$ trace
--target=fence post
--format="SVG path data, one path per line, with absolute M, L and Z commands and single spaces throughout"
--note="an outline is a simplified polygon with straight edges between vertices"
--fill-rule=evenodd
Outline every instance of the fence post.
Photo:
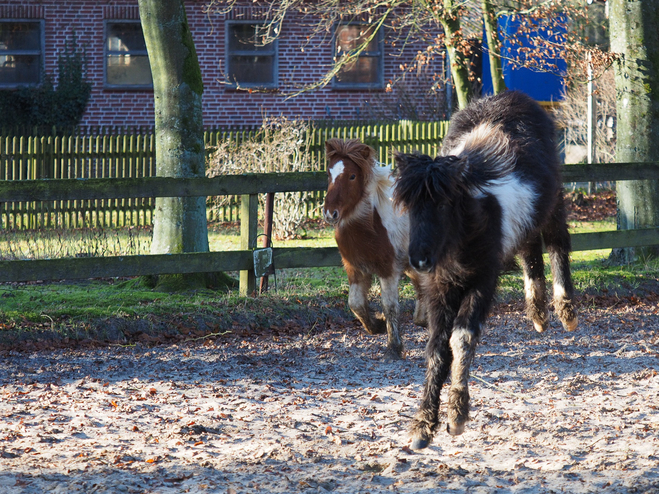
M 241 209 L 240 213 L 241 233 L 241 250 L 252 250 L 256 248 L 258 219 L 258 194 L 241 195 Z M 252 269 L 240 271 L 239 292 L 241 296 L 248 296 L 255 291 L 256 287 L 255 278 L 255 273 L 252 266 Z
M 263 247 L 268 248 L 272 246 L 271 237 L 272 235 L 274 207 L 274 193 L 269 191 L 266 196 L 264 215 L 264 232 Z M 260 283 L 259 292 L 262 293 L 268 290 L 268 276 L 267 274 L 261 278 Z

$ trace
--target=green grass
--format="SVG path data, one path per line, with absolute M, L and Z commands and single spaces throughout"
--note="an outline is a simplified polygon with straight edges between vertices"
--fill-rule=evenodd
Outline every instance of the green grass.
M 606 231 L 612 230 L 616 230 L 616 225 L 615 218 L 608 218 L 604 220 L 592 221 L 571 222 L 568 224 L 569 230 L 571 234 L 578 233 L 584 233 Z
M 330 314 L 349 317 L 346 307 L 348 288 L 347 278 L 341 267 L 276 270 L 276 275 L 270 278 L 270 291 L 257 298 L 241 298 L 236 291 L 221 291 L 205 290 L 183 293 L 156 293 L 138 279 L 116 279 L 69 281 L 53 283 L 16 283 L 0 285 L 0 346 L 14 346 L 25 338 L 46 338 L 108 339 L 106 327 L 114 325 L 117 320 L 128 321 L 157 334 L 163 329 L 194 327 L 201 332 L 228 331 L 237 322 L 244 326 L 282 324 L 290 320 L 310 326 Z M 148 254 L 150 245 L 150 231 L 143 229 L 117 230 L 81 230 L 26 232 L 0 232 L 0 259 L 32 259 L 71 256 L 87 253 L 106 256 Z M 308 229 L 297 238 L 273 241 L 276 247 L 335 246 L 332 229 L 322 226 Z M 240 231 L 236 225 L 211 225 L 209 229 L 209 243 L 212 251 L 240 249 Z M 238 272 L 228 273 L 237 279 Z
M 31 259 L 41 259 L 84 256 L 100 257 L 105 256 L 137 255 L 149 254 L 152 230 L 143 226 L 119 229 L 103 229 L 99 228 L 87 229 L 20 231 L 10 230 L 0 230 L 0 260 Z M 297 237 L 289 239 L 273 239 L 273 247 L 301 247 L 305 246 L 320 247 L 335 246 L 332 229 L 323 225 L 315 225 L 301 231 Z M 240 227 L 236 224 L 210 224 L 209 229 L 209 247 L 211 251 L 221 251 L 240 250 Z M 262 237 L 259 237 L 257 245 L 261 245 Z
M 50 283 L 17 283 L 0 285 L 0 344 L 11 345 L 25 338 L 60 338 L 65 336 L 77 339 L 113 339 L 105 333 L 117 321 L 130 321 L 155 333 L 164 330 L 177 331 L 181 328 L 196 328 L 199 333 L 229 330 L 237 324 L 242 327 L 280 325 L 292 320 L 312 327 L 320 321 L 333 317 L 351 317 L 347 308 L 348 282 L 342 267 L 277 270 L 276 276 L 270 278 L 270 291 L 256 298 L 239 297 L 237 290 L 227 292 L 207 290 L 184 293 L 161 293 L 152 291 L 138 279 L 113 279 Z M 11 232 L 0 235 L 0 256 L 6 258 L 54 257 L 57 253 L 97 252 L 109 255 L 148 253 L 150 231 L 133 229 L 98 233 L 78 231 L 44 233 L 42 239 L 32 233 Z M 656 290 L 659 277 L 659 260 L 654 259 L 623 266 L 609 265 L 609 250 L 572 253 L 572 271 L 576 289 L 580 293 L 633 293 L 641 295 Z M 312 226 L 298 238 L 274 241 L 274 247 L 315 247 L 335 245 L 331 228 Z M 232 225 L 212 225 L 208 236 L 212 251 L 239 249 L 239 229 Z M 502 274 L 499 290 L 499 300 L 523 299 L 523 280 L 520 272 Z M 615 228 L 612 221 L 572 224 L 571 232 L 608 230 Z M 415 294 L 411 283 L 406 278 L 401 284 L 401 300 L 408 308 L 412 306 Z M 374 296 L 380 292 L 376 281 L 372 290 Z M 547 266 L 548 283 L 551 275 Z
M 0 286 L 0 321 L 6 324 L 11 321 L 43 322 L 46 318 L 81 323 L 88 319 L 115 317 L 131 317 L 144 318 L 148 316 L 165 317 L 175 314 L 187 314 L 224 307 L 234 307 L 247 303 L 245 297 L 239 297 L 236 291 L 225 292 L 206 290 L 182 293 L 159 293 L 148 288 L 137 279 L 129 280 L 97 280 L 40 284 L 6 284 Z M 277 290 L 274 290 L 274 281 L 271 277 L 272 290 L 264 297 L 283 302 L 318 297 L 336 298 L 347 294 L 347 281 L 343 280 L 341 268 L 321 268 L 312 270 L 289 270 L 277 272 Z

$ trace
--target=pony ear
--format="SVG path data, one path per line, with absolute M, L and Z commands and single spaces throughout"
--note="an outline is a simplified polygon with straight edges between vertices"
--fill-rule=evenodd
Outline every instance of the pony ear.
M 456 192 L 461 189 L 462 178 L 467 166 L 467 161 L 459 157 L 450 155 L 448 156 L 439 156 L 433 159 L 427 166 L 426 171 L 427 183 L 426 187 L 431 196 L 444 199 L 451 202 Z
M 411 155 L 406 154 L 396 151 L 394 155 L 395 163 L 396 165 L 396 169 L 400 171 L 406 168 L 409 162 L 408 161 L 408 157 Z
M 469 164 L 468 157 L 464 156 L 456 156 L 450 155 L 445 157 L 437 157 L 435 161 L 445 167 L 454 178 L 458 178 L 459 176 L 464 175 L 469 168 Z
M 369 162 L 375 157 L 376 153 L 375 149 L 368 145 L 364 144 L 361 147 L 360 152 L 364 160 L 364 161 Z
M 325 147 L 326 155 L 329 156 L 333 153 L 336 152 L 338 139 L 334 138 L 332 138 L 325 141 Z

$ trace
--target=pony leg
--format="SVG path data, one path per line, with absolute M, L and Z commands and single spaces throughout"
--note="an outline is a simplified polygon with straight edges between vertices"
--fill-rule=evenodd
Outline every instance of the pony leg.
M 478 340 L 478 332 L 466 327 L 455 327 L 453 331 L 449 342 L 453 357 L 451 369 L 451 385 L 449 390 L 447 410 L 447 432 L 454 436 L 462 434 L 469 419 L 469 408 L 470 398 L 468 386 L 469 371 L 475 355 L 475 350 Z
M 380 278 L 381 292 L 382 302 L 388 337 L 387 352 L 387 357 L 391 359 L 400 359 L 404 357 L 404 346 L 401 338 L 399 324 L 399 304 L 398 293 L 400 274 L 396 274 L 387 278 Z
M 424 327 L 428 327 L 428 318 L 427 314 L 428 310 L 427 304 L 422 292 L 420 276 L 416 271 L 411 270 L 406 273 L 409 277 L 415 289 L 417 295 L 415 303 L 415 308 L 413 316 L 413 320 L 414 324 Z
M 411 429 L 412 449 L 423 449 L 429 445 L 439 424 L 439 416 L 440 394 L 443 385 L 448 377 L 453 357 L 449 345 L 449 335 L 453 312 L 443 306 L 431 308 L 429 313 L 430 329 L 430 336 L 426 348 L 426 355 L 427 365 L 422 399 L 420 407 L 413 419 Z
M 368 300 L 368 294 L 371 286 L 372 280 L 371 276 L 352 270 L 348 273 L 349 281 L 349 295 L 348 299 L 349 307 L 362 324 L 367 332 L 372 335 L 385 333 L 387 330 L 384 318 L 376 318 L 370 308 Z
M 460 309 L 453 325 L 449 343 L 453 358 L 451 368 L 451 384 L 448 395 L 447 416 L 447 432 L 454 436 L 462 434 L 469 419 L 469 408 L 470 398 L 468 384 L 470 369 L 474 359 L 477 345 L 480 340 L 480 333 L 481 325 L 485 320 L 495 293 L 497 274 L 493 270 L 485 276 L 480 285 L 468 291 L 460 303 Z
M 542 246 L 540 234 L 529 240 L 525 247 L 521 250 L 520 254 L 524 275 L 526 307 L 527 316 L 531 320 L 536 331 L 541 332 L 545 331 L 548 325 L 548 315 L 545 274 L 542 253 Z
M 571 242 L 567 227 L 563 197 L 561 189 L 558 202 L 547 225 L 542 232 L 543 238 L 549 255 L 553 279 L 553 298 L 554 308 L 565 329 L 569 331 L 575 330 L 578 324 L 578 319 L 574 303 L 574 288 L 571 276 L 569 254 L 571 250 Z

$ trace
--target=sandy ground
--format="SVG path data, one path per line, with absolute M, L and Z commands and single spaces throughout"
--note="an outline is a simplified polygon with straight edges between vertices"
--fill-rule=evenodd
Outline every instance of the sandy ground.
M 302 332 L 283 328 L 235 332 L 213 341 L 202 340 L 178 345 L 92 348 L 33 353 L 9 352 L 0 355 L 0 493 L 164 493 L 194 492 L 213 493 L 295 492 L 377 493 L 381 492 L 532 493 L 659 493 L 659 306 L 642 302 L 609 308 L 582 308 L 580 329 L 566 334 L 556 321 L 542 336 L 531 331 L 518 308 L 499 306 L 486 327 L 471 379 L 472 419 L 464 435 L 453 439 L 443 429 L 423 452 L 410 452 L 407 430 L 418 403 L 423 378 L 425 331 L 406 322 L 407 360 L 390 363 L 382 360 L 385 336 L 369 337 L 355 324 L 337 324 Z

